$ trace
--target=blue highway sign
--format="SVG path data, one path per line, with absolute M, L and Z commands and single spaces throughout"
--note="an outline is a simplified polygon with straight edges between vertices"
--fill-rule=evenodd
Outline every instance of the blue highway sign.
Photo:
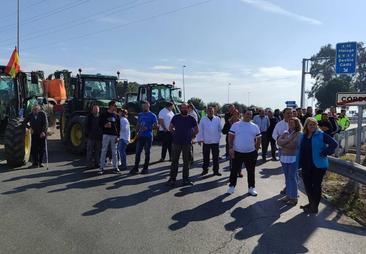
M 357 43 L 355 42 L 348 42 L 344 43 L 338 43 L 336 46 L 336 73 L 339 74 L 353 74 L 356 72 L 357 54 Z

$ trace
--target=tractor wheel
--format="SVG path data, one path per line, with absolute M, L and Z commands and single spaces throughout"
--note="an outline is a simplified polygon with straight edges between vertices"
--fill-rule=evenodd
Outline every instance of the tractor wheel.
M 4 141 L 5 149 L 5 156 L 8 165 L 14 167 L 18 167 L 23 165 L 29 161 L 30 154 L 31 150 L 31 135 L 30 130 L 25 128 L 23 124 L 23 119 L 22 121 L 20 118 L 10 119 L 5 131 Z
M 65 138 L 67 143 L 67 148 L 71 153 L 78 154 L 82 154 L 85 152 L 86 148 L 86 138 L 85 131 L 86 117 L 84 116 L 74 116 L 69 122 L 67 125 L 65 133 L 66 134 Z

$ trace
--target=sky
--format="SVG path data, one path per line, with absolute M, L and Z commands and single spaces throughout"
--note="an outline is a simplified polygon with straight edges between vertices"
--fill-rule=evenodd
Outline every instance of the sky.
M 179 87 L 183 87 L 183 65 L 184 71 L 186 100 L 192 97 L 199 97 L 205 102 L 217 101 L 222 104 L 237 101 L 242 103 L 274 108 L 285 108 L 285 101 L 294 100 L 299 104 L 301 79 L 301 60 L 316 54 L 323 45 L 349 41 L 364 41 L 362 24 L 366 24 L 366 1 L 360 0 L 208 0 L 28 0 L 20 0 L 20 64 L 23 71 L 44 70 L 46 74 L 62 69 L 70 69 L 75 75 L 80 67 L 84 73 L 115 74 L 119 69 L 122 78 L 141 83 L 175 83 Z M 6 65 L 16 42 L 16 1 L 1 1 L 0 31 L 0 64 Z M 307 75 L 306 89 L 310 90 L 312 82 Z M 311 105 L 315 102 L 311 99 L 306 101 L 306 105 Z

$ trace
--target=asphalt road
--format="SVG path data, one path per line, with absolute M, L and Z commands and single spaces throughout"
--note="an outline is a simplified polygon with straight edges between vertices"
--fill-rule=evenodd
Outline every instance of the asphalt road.
M 222 177 L 207 176 L 201 177 L 200 146 L 195 146 L 195 163 L 191 171 L 192 178 L 195 183 L 194 187 L 178 187 L 171 189 L 165 186 L 169 171 L 169 162 L 151 164 L 149 175 L 128 176 L 127 171 L 120 175 L 110 173 L 100 176 L 96 174 L 96 170 L 86 170 L 83 166 L 84 160 L 67 153 L 54 135 L 49 142 L 50 152 L 50 169 L 7 169 L 3 161 L 0 170 L 0 253 L 123 253 L 365 253 L 366 245 L 366 229 L 350 219 L 338 213 L 325 202 L 321 204 L 320 213 L 316 216 L 305 216 L 299 207 L 288 207 L 283 205 L 278 194 L 285 182 L 278 162 L 269 162 L 257 166 L 256 175 L 258 197 L 250 197 L 246 196 L 246 178 L 240 179 L 236 194 L 229 196 L 225 195 L 229 173 L 227 170 L 228 162 L 221 162 Z M 157 161 L 159 157 L 160 147 L 154 146 L 152 150 L 152 162 Z M 301 193 L 300 204 L 306 204 L 305 195 Z M 129 165 L 133 162 L 134 155 L 128 155 Z

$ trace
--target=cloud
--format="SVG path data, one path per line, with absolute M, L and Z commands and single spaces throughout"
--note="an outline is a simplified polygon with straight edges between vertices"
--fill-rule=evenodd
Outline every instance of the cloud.
M 157 70 L 172 70 L 176 68 L 173 66 L 158 65 L 157 65 L 155 66 L 154 66 L 150 69 Z
M 280 15 L 289 17 L 299 21 L 307 23 L 313 25 L 322 25 L 322 22 L 316 19 L 304 16 L 288 11 L 277 5 L 268 1 L 262 0 L 240 0 L 244 3 L 251 5 L 260 10 Z
M 289 70 L 279 66 L 274 66 L 276 67 L 262 67 L 257 70 L 258 71 L 253 74 L 253 77 L 259 78 L 272 79 L 286 79 L 294 77 L 297 77 L 302 74 L 300 70 Z

